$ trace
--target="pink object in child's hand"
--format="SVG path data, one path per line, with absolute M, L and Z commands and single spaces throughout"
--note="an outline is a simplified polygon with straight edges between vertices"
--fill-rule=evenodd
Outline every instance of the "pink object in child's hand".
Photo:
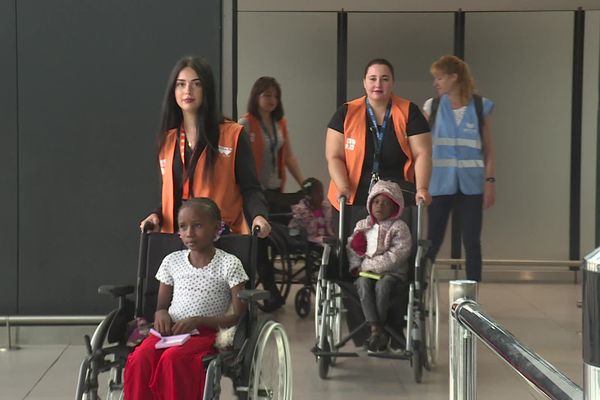
M 365 254 L 367 247 L 367 241 L 364 232 L 360 231 L 359 231 L 354 234 L 354 235 L 351 241 L 350 246 L 356 253 L 357 255 L 362 256 Z

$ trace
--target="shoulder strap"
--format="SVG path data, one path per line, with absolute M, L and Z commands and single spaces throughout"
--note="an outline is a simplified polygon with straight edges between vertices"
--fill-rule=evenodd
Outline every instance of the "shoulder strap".
M 433 128 L 433 126 L 435 122 L 436 115 L 438 110 L 440 101 L 440 97 L 436 97 L 432 99 L 430 117 L 429 115 L 429 120 L 430 128 Z
M 483 110 L 483 100 L 481 96 L 477 94 L 473 94 L 473 97 L 475 105 L 476 114 L 478 119 L 479 131 L 480 135 L 483 136 L 484 119 Z

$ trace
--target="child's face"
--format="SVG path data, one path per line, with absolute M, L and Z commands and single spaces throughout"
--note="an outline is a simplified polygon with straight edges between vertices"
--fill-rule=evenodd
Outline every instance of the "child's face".
M 178 214 L 179 236 L 186 247 L 193 251 L 203 251 L 212 248 L 214 240 L 220 227 L 219 222 L 211 215 L 209 211 L 199 207 L 183 207 Z
M 383 194 L 379 194 L 372 200 L 371 205 L 371 213 L 374 218 L 378 221 L 383 221 L 391 217 L 395 211 L 397 206 L 390 198 Z
M 318 184 L 316 184 L 312 190 L 310 197 L 311 204 L 314 206 L 319 206 L 323 203 L 324 199 L 324 190 L 322 185 Z

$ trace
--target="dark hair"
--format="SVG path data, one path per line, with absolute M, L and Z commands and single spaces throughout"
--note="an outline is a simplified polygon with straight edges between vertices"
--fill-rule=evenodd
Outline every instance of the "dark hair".
M 193 208 L 197 210 L 201 209 L 207 212 L 218 221 L 221 221 L 221 214 L 220 210 L 218 206 L 212 199 L 205 197 L 198 197 L 189 199 L 183 202 L 178 212 L 186 208 Z
M 274 120 L 278 121 L 282 119 L 284 115 L 284 112 L 281 99 L 281 87 L 275 78 L 263 76 L 258 79 L 253 85 L 250 94 L 246 111 L 255 117 L 260 118 L 259 107 L 259 96 L 264 92 L 271 88 L 275 88 L 278 104 L 272 112 L 271 115 Z
M 313 192 L 314 188 L 320 185 L 322 187 L 323 185 L 321 181 L 316 178 L 312 177 L 309 177 L 303 181 L 301 186 L 302 190 L 306 197 L 307 196 L 311 196 Z
M 179 60 L 173 68 L 169 76 L 162 106 L 161 117 L 161 124 L 159 134 L 159 151 L 163 148 L 168 130 L 181 127 L 183 119 L 183 114 L 176 101 L 174 91 L 177 78 L 182 69 L 187 67 L 192 68 L 198 76 L 202 87 L 202 103 L 197 112 L 198 119 L 197 134 L 198 142 L 206 142 L 207 150 L 206 163 L 208 167 L 205 171 L 205 178 L 209 178 L 218 154 L 219 124 L 224 120 L 217 107 L 215 83 L 211 67 L 203 57 L 188 56 Z M 188 171 L 193 171 L 201 153 L 196 145 Z
M 394 74 L 394 68 L 392 64 L 386 59 L 382 58 L 375 58 L 368 62 L 364 70 L 363 78 L 364 77 L 366 77 L 369 68 L 373 65 L 384 65 L 388 67 L 391 73 L 392 77 L 392 79 L 395 79 Z

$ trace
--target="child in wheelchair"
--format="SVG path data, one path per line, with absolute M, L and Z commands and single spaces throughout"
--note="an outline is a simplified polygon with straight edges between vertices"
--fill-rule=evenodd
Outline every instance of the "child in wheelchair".
M 302 231 L 306 236 L 306 240 L 313 244 L 322 245 L 324 237 L 334 237 L 332 222 L 331 208 L 328 202 L 325 202 L 323 185 L 317 178 L 309 178 L 302 182 L 302 189 L 304 193 L 304 198 L 298 203 L 292 206 L 292 218 L 288 225 L 291 236 L 295 233 L 300 234 Z
M 238 296 L 248 278 L 239 258 L 214 247 L 214 242 L 218 238 L 221 227 L 221 219 L 219 207 L 209 198 L 193 198 L 183 203 L 178 213 L 179 235 L 187 249 L 169 254 L 163 261 L 156 275 L 160 283 L 154 329 L 162 335 L 175 335 L 187 333 L 197 330 L 198 334 L 194 334 L 182 345 L 156 350 L 157 337 L 150 335 L 128 356 L 124 372 L 124 395 L 127 400 L 163 399 L 167 400 L 184 399 L 201 400 L 203 395 L 205 374 L 202 357 L 214 352 L 214 345 L 218 329 L 234 326 L 245 312 L 245 307 Z M 234 313 L 226 313 L 231 304 Z
M 408 281 L 409 269 L 408 260 L 411 252 L 412 240 L 409 226 L 400 219 L 404 206 L 403 196 L 399 185 L 390 181 L 380 180 L 372 187 L 367 200 L 368 216 L 357 223 L 353 233 L 348 240 L 347 251 L 350 270 L 357 278 L 355 282 L 365 317 L 370 326 L 371 332 L 366 344 L 369 352 L 377 353 L 388 350 L 388 342 L 391 351 L 400 351 L 403 345 L 392 337 L 391 342 L 383 328 L 388 316 L 391 297 L 402 283 Z

